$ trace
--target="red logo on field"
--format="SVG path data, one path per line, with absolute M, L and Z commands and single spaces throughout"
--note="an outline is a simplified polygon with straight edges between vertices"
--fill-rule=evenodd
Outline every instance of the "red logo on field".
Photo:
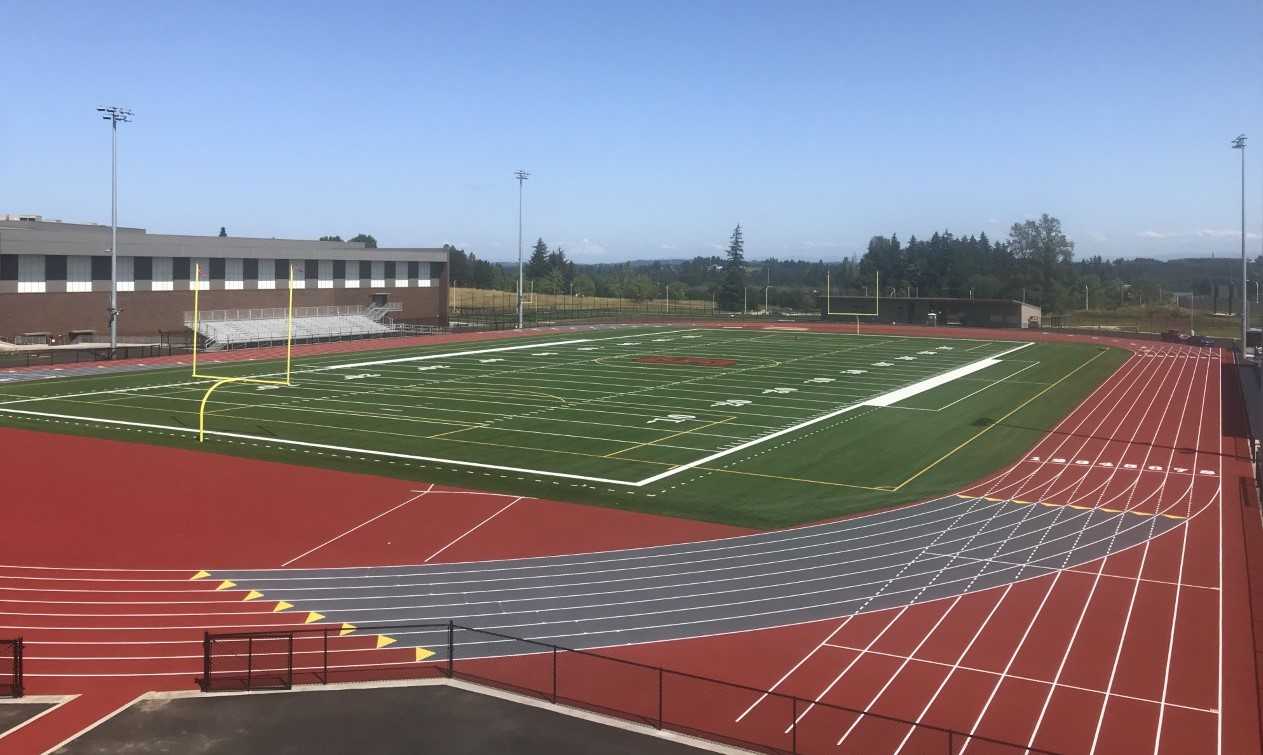
M 702 357 L 698 356 L 668 355 L 646 355 L 637 357 L 635 361 L 648 364 L 658 364 L 715 367 L 728 367 L 736 364 L 736 360 L 732 359 Z

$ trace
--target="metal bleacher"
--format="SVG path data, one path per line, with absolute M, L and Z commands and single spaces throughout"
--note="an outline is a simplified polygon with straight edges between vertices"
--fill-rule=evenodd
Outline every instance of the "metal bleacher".
M 222 349 L 285 342 L 289 334 L 290 322 L 283 307 L 258 309 L 216 310 L 201 312 L 197 318 L 197 330 L 206 349 Z M 357 306 L 296 307 L 292 321 L 294 342 L 317 341 L 378 336 L 396 333 L 398 327 L 383 321 L 390 313 L 401 311 L 401 304 L 389 304 L 371 307 Z M 185 326 L 191 328 L 195 327 L 193 313 L 185 312 Z

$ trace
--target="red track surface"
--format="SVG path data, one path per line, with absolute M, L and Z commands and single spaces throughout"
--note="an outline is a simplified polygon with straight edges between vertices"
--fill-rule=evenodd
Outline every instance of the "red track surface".
M 1216 352 L 1153 343 L 1149 356 L 1135 355 L 1015 466 L 970 488 L 969 493 L 1056 505 L 1066 518 L 1093 507 L 1188 517 L 1154 540 L 1088 564 L 955 598 L 781 629 L 611 649 L 622 657 L 1063 752 L 1259 752 L 1258 685 L 1246 558 L 1263 564 L 1263 540 L 1234 385 L 1223 383 Z M 0 739 L 0 752 L 40 752 L 147 690 L 189 688 L 199 670 L 202 628 L 300 626 L 308 616 L 300 608 L 277 613 L 266 597 L 246 602 L 240 589 L 217 590 L 214 580 L 190 581 L 193 571 L 218 567 L 321 566 L 496 558 L 667 543 L 737 534 L 736 529 L 589 507 L 440 488 L 376 478 L 121 443 L 0 429 L 0 458 L 5 460 L 6 531 L 0 577 L 0 636 L 23 634 L 28 644 L 28 694 L 81 693 L 79 698 Z M 696 726 L 755 741 L 784 745 L 791 713 L 781 699 L 681 686 L 669 691 Z M 943 742 L 904 727 L 819 707 L 799 711 L 798 744 L 814 751 L 919 752 Z M 402 651 L 375 649 L 372 635 L 338 639 L 339 658 L 398 663 Z M 630 706 L 633 687 L 612 679 L 590 692 Z

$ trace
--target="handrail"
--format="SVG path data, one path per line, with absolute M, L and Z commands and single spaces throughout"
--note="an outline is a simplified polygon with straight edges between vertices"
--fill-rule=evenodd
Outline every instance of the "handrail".
M 275 689 L 279 679 L 285 689 L 292 685 L 295 670 L 308 671 L 322 684 L 330 684 L 330 670 L 361 681 L 375 672 L 395 678 L 401 673 L 440 675 L 449 679 L 462 678 L 531 694 L 557 703 L 562 702 L 599 709 L 625 719 L 647 721 L 658 728 L 695 733 L 714 739 L 776 752 L 798 752 L 799 712 L 811 707 L 845 714 L 855 720 L 869 718 L 945 737 L 949 753 L 956 753 L 956 743 L 974 740 L 1024 753 L 1055 755 L 1051 751 L 871 711 L 820 701 L 815 701 L 780 692 L 648 664 L 590 650 L 584 650 L 449 622 L 443 623 L 407 624 L 377 624 L 359 629 L 384 636 L 407 633 L 446 633 L 445 642 L 429 645 L 447 657 L 430 656 L 436 660 L 418 660 L 415 665 L 391 663 L 330 663 L 330 654 L 361 652 L 353 648 L 330 650 L 330 640 L 337 641 L 343 631 L 337 626 L 249 632 L 203 633 L 203 676 L 197 680 L 204 693 L 224 688 L 216 684 L 236 683 L 231 689 Z M 755 696 L 772 698 L 788 703 L 791 714 L 783 735 L 789 738 L 789 749 L 756 742 L 734 734 L 706 730 L 665 716 L 663 699 L 664 679 L 685 679 Z M 640 670 L 657 679 L 657 716 L 653 717 L 591 698 L 581 699 L 558 694 L 558 654 L 581 656 Z M 487 663 L 503 657 L 545 656 L 551 652 L 551 672 L 546 685 L 524 687 L 519 668 L 512 681 L 491 679 L 492 667 Z M 456 638 L 461 634 L 480 635 L 539 649 L 506 654 L 458 657 L 458 651 L 464 647 Z M 235 675 L 215 671 L 216 645 L 236 646 L 245 643 L 246 653 L 224 650 L 221 655 L 245 664 Z M 255 651 L 255 641 L 285 641 L 284 651 Z M 318 655 L 320 663 L 295 669 L 293 657 Z M 310 650 L 296 649 L 296 640 L 321 640 L 320 647 Z M 267 666 L 264 660 L 256 663 L 256 655 L 260 658 L 284 656 L 283 664 Z M 476 661 L 474 672 L 456 666 Z

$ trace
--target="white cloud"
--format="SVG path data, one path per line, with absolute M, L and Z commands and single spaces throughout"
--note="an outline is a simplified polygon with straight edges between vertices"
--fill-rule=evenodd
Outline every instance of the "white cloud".
M 659 248 L 663 250 L 669 251 L 673 251 L 678 249 L 677 245 L 666 243 L 662 243 Z
M 603 243 L 584 236 L 579 242 L 572 242 L 562 246 L 570 253 L 572 257 L 591 258 L 595 257 L 599 258 L 607 255 L 608 251 L 607 247 Z
M 1162 232 L 1151 230 L 1142 231 L 1136 234 L 1140 238 L 1153 240 L 1190 239 L 1194 238 L 1213 239 L 1240 240 L 1240 230 L 1205 228 L 1194 232 Z M 1247 232 L 1246 239 L 1256 239 L 1261 238 L 1257 232 Z
M 1232 229 L 1202 229 L 1197 232 L 1197 236 L 1204 238 L 1215 238 L 1240 239 L 1241 235 L 1240 230 Z M 1253 232 L 1246 232 L 1246 239 L 1258 239 L 1260 234 Z
M 1002 225 L 1001 221 L 996 218 L 991 218 L 987 220 L 987 224 L 994 225 Z
M 1100 242 L 1104 242 L 1108 241 L 1109 237 L 1105 233 L 1097 231 L 1092 231 L 1087 234 L 1093 241 Z
M 809 249 L 830 249 L 842 247 L 842 244 L 838 242 L 824 241 L 816 241 L 809 240 L 801 242 L 802 248 Z

